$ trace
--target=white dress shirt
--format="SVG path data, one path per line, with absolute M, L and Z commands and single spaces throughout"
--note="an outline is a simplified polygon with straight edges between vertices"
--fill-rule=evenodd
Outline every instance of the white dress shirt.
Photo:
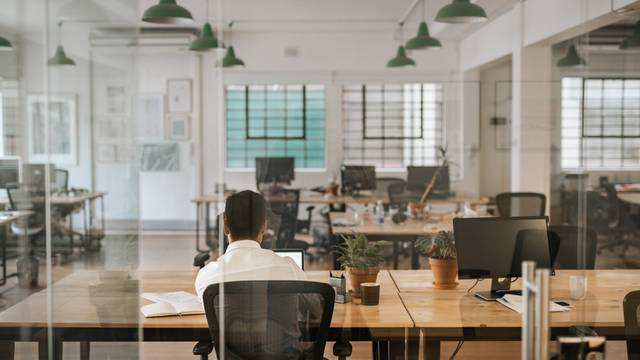
M 195 283 L 195 287 L 199 298 L 202 299 L 203 294 L 208 285 L 225 282 L 251 280 L 307 280 L 306 275 L 291 258 L 279 256 L 270 250 L 261 248 L 259 243 L 253 240 L 236 240 L 229 244 L 224 255 L 220 256 L 217 261 L 211 262 L 199 271 Z

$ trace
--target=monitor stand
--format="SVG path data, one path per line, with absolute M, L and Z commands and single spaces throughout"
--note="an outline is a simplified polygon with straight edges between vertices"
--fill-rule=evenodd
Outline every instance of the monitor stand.
M 486 301 L 495 301 L 503 296 L 507 294 L 521 295 L 521 290 L 510 290 L 511 278 L 502 278 L 502 282 L 499 277 L 493 277 L 491 284 L 491 291 L 483 291 L 474 293 L 474 295 Z

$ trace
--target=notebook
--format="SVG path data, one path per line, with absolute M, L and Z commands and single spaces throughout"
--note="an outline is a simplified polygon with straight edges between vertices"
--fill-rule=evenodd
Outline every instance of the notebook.
M 142 297 L 155 303 L 147 305 L 141 307 L 141 311 L 146 318 L 157 317 L 183 315 L 194 315 L 205 314 L 202 302 L 195 295 L 182 291 L 177 292 L 157 293 L 143 293 Z
M 502 298 L 498 298 L 497 301 L 508 308 L 518 313 L 522 313 L 523 303 L 523 298 L 521 295 L 505 294 Z M 569 311 L 569 308 L 560 305 L 553 302 L 550 302 L 549 312 L 560 312 Z

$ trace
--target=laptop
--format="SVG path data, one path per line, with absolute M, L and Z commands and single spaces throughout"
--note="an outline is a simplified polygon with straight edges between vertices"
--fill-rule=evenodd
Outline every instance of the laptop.
M 277 249 L 273 250 L 276 255 L 283 257 L 287 257 L 292 258 L 297 265 L 303 270 L 304 270 L 304 250 L 302 249 Z

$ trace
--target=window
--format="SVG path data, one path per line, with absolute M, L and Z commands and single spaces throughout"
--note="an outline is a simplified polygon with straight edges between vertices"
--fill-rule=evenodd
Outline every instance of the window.
M 343 117 L 344 141 L 343 148 L 344 163 L 358 165 L 365 164 L 383 168 L 399 169 L 410 165 L 421 166 L 437 165 L 439 161 L 437 157 L 437 147 L 442 144 L 443 132 L 443 85 L 431 83 L 412 83 L 405 84 L 351 85 L 343 87 Z
M 563 169 L 607 169 L 611 170 L 636 169 L 640 167 L 640 79 L 572 78 L 563 78 L 562 82 L 561 139 L 561 165 Z
M 325 168 L 325 91 L 323 85 L 232 85 L 226 87 L 227 168 L 255 168 L 255 158 L 269 156 L 278 157 L 285 156 L 294 157 L 296 168 Z

